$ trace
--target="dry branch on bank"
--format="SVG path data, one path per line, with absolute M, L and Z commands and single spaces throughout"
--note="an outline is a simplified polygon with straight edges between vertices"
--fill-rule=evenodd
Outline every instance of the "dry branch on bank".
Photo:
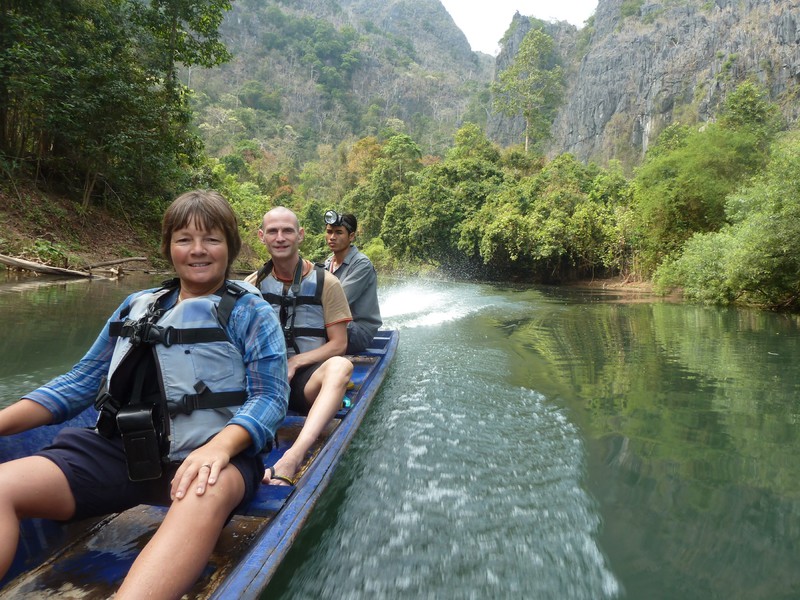
M 87 266 L 84 270 L 75 270 L 51 266 L 27 260 L 4 255 L 0 255 L 0 263 L 13 268 L 47 274 L 66 275 L 76 277 L 93 277 L 91 270 L 95 268 L 119 264 L 131 261 L 146 261 L 145 257 L 133 257 L 106 261 Z

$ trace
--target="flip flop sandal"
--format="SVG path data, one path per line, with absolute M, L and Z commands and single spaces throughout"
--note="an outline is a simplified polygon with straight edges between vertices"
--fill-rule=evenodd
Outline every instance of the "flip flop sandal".
M 277 480 L 285 483 L 291 486 L 295 486 L 297 479 L 295 478 L 291 478 L 286 476 L 280 475 L 275 472 L 274 466 L 267 466 L 265 470 L 269 473 L 270 477 L 270 482 L 273 480 Z
M 289 477 L 276 474 L 270 479 L 274 479 L 280 481 L 281 481 L 291 486 L 295 485 L 297 480 Z

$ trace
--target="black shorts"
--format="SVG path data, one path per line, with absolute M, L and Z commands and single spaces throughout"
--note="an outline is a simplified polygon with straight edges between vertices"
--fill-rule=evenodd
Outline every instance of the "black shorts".
M 153 480 L 133 482 L 129 480 L 123 445 L 121 437 L 105 438 L 93 429 L 66 427 L 58 433 L 51 444 L 35 454 L 47 458 L 56 464 L 65 474 L 76 503 L 76 511 L 73 520 L 119 512 L 140 504 L 151 504 L 169 506 L 171 481 L 180 464 L 176 462 L 167 464 L 161 477 Z M 233 512 L 237 511 L 251 500 L 261 484 L 264 472 L 262 455 L 250 456 L 241 453 L 231 459 L 230 464 L 238 469 L 244 480 L 245 490 L 243 499 Z
M 356 354 L 364 351 L 370 347 L 374 338 L 374 334 L 368 331 L 354 322 L 350 322 L 347 329 L 348 339 L 348 343 L 346 351 L 347 354 Z
M 290 382 L 290 392 L 288 409 L 303 415 L 307 415 L 310 409 L 310 405 L 304 395 L 304 389 L 309 380 L 314 373 L 323 363 L 319 362 L 301 368 L 296 371 Z

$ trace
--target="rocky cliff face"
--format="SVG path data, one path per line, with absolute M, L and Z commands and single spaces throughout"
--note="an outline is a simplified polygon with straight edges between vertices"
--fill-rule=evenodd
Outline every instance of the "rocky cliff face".
M 231 152 L 230 130 L 238 137 L 308 161 L 318 144 L 336 145 L 345 139 L 374 135 L 391 123 L 393 127 L 401 126 L 420 143 L 424 153 L 441 154 L 452 144 L 453 136 L 474 104 L 475 90 L 487 85 L 493 76 L 494 57 L 472 52 L 467 40 L 439 0 L 236 0 L 220 29 L 223 39 L 234 57 L 230 63 L 193 75 L 192 84 L 198 92 L 207 147 L 212 154 Z M 257 111 L 243 117 L 237 113 L 239 97 L 243 89 L 264 90 L 260 96 L 272 94 L 272 106 L 248 104 L 247 108 Z
M 348 13 L 351 22 L 357 25 L 367 20 L 372 21 L 380 30 L 398 38 L 411 40 L 417 51 L 416 59 L 423 68 L 434 70 L 445 68 L 454 68 L 469 73 L 479 68 L 480 59 L 471 49 L 466 37 L 457 27 L 443 5 L 437 0 L 383 0 L 379 2 L 372 0 L 338 0 L 343 9 Z
M 671 0 L 662 1 L 600 0 L 593 22 L 580 32 L 563 24 L 550 26 L 568 70 L 566 100 L 552 127 L 551 153 L 571 152 L 583 160 L 603 162 L 616 157 L 629 165 L 637 163 L 659 134 L 670 123 L 702 124 L 712 119 L 727 92 L 750 77 L 769 90 L 772 100 L 780 103 L 791 122 L 797 119 L 800 109 L 794 98 L 800 82 L 800 2 L 793 0 Z M 506 143 L 521 131 L 522 123 L 494 117 L 489 126 L 490 137 Z M 521 18 L 496 64 L 498 73 L 512 58 L 514 44 L 518 44 L 531 25 Z M 579 48 L 580 36 L 590 36 L 584 51 Z

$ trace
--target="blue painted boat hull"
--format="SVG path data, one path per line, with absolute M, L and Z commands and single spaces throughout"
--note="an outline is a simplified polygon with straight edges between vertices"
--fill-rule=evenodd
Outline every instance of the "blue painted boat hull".
M 333 475 L 334 470 L 362 421 L 386 374 L 398 344 L 398 331 L 379 331 L 371 348 L 364 353 L 350 357 L 354 364 L 353 387 L 347 394 L 350 406 L 342 409 L 313 449 L 295 486 L 262 486 L 253 502 L 226 526 L 205 571 L 189 594 L 190 599 L 258 598 L 285 556 Z M 160 523 L 167 508 L 155 506 L 139 506 L 123 513 L 69 524 L 39 519 L 23 520 L 19 547 L 12 568 L 0 584 L 0 598 L 33 598 L 65 596 L 87 598 L 107 598 L 113 594 L 138 554 Z M 45 427 L 0 439 L 0 462 L 28 455 L 47 444 L 62 426 L 93 426 L 97 413 L 90 408 L 74 419 L 61 425 Z M 272 465 L 291 443 L 302 425 L 303 417 L 288 415 L 278 434 L 280 444 L 265 460 Z

